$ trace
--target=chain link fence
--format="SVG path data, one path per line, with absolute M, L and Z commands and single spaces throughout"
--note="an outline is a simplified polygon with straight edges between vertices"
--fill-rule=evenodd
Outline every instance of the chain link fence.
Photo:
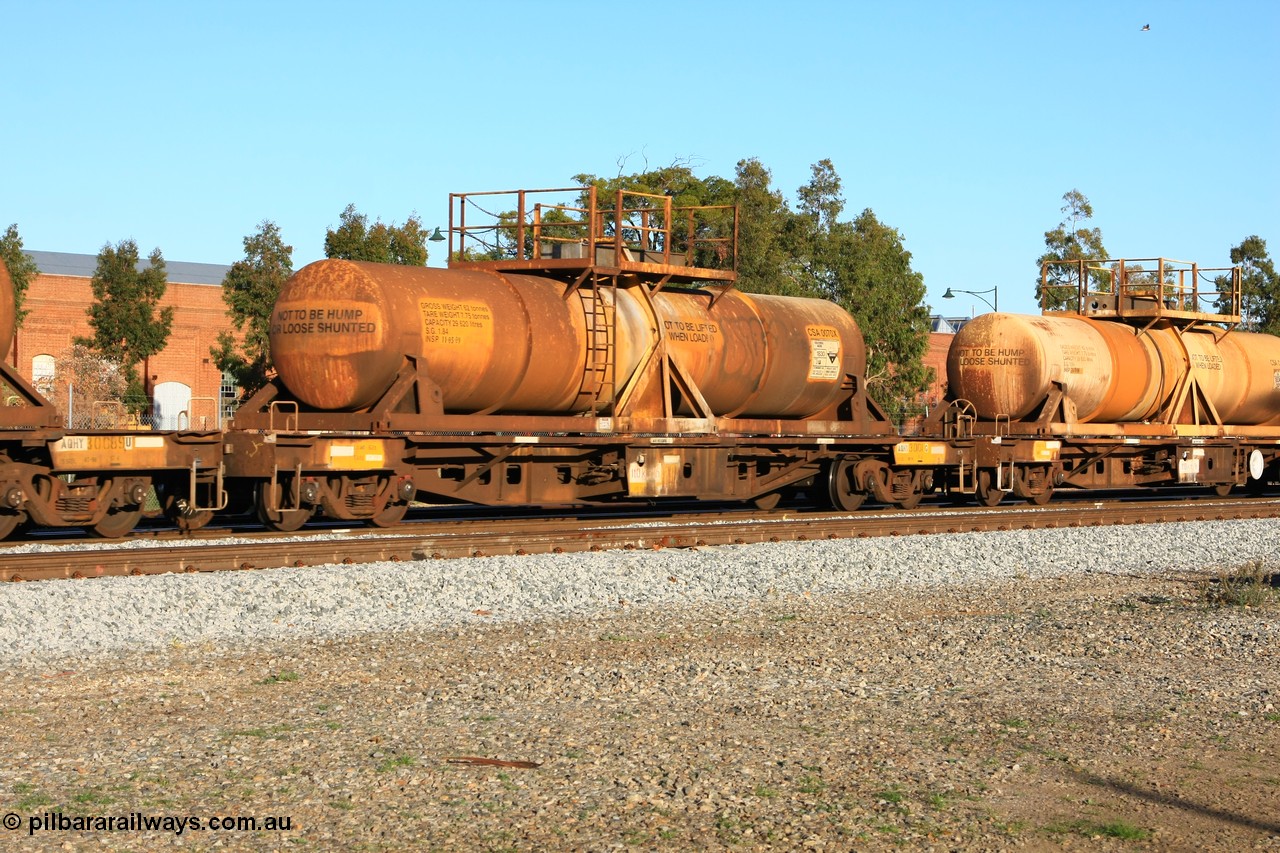
M 216 397 L 194 397 L 183 400 L 148 399 L 144 397 L 118 400 L 96 400 L 88 401 L 71 399 L 60 406 L 66 428 L 77 430 L 172 430 L 215 431 L 221 429 L 224 422 L 224 412 Z

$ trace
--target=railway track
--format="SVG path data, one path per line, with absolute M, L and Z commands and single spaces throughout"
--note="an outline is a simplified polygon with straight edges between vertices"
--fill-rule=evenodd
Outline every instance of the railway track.
M 478 519 L 403 526 L 393 531 L 333 530 L 317 535 L 284 537 L 269 535 L 232 541 L 211 539 L 168 545 L 155 541 L 90 549 L 63 548 L 32 552 L 0 551 L 0 582 L 253 569 L 524 554 L 673 548 L 866 537 L 1276 517 L 1280 515 L 1280 498 L 1193 500 L 1183 499 L 1150 501 L 1075 501 L 1043 507 L 1020 505 L 984 509 L 931 507 L 908 511 L 863 512 L 849 515 L 795 510 L 766 512 L 700 513 L 637 520 L 619 517 Z M 430 527 L 425 533 L 412 527 Z

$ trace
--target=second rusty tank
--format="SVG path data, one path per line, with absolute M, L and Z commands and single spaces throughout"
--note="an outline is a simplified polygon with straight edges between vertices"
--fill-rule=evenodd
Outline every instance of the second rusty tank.
M 417 359 L 440 389 L 446 413 L 578 414 L 599 410 L 599 400 L 622 394 L 642 366 L 663 353 L 704 399 L 713 414 L 727 417 L 806 418 L 826 409 L 848 392 L 848 377 L 862 376 L 866 354 L 860 331 L 849 313 L 827 301 L 746 294 L 723 286 L 653 291 L 640 287 L 582 287 L 534 276 L 327 260 L 305 266 L 284 285 L 273 313 L 270 331 L 271 353 L 282 382 L 302 403 L 320 410 L 357 411 L 372 406 L 394 381 L 407 355 Z
M 1075 316 L 1030 316 L 992 312 L 969 322 L 954 337 L 947 360 L 948 392 L 952 398 L 969 400 L 983 419 L 1006 417 L 1016 420 L 1029 414 L 1058 382 L 1081 422 L 1138 422 L 1159 417 L 1192 378 L 1225 424 L 1251 425 L 1280 422 L 1280 337 L 1209 327 L 1182 329 L 1171 326 L 1142 329 L 1122 323 Z

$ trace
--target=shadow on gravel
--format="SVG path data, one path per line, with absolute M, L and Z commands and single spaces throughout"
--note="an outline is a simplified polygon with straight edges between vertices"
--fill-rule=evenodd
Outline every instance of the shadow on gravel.
M 1107 778 L 1075 768 L 1067 767 L 1066 771 L 1081 783 L 1107 789 L 1144 800 L 1156 804 L 1198 814 L 1205 817 L 1271 834 L 1280 834 L 1280 823 L 1265 821 L 1193 802 L 1174 795 L 1151 790 L 1128 782 Z

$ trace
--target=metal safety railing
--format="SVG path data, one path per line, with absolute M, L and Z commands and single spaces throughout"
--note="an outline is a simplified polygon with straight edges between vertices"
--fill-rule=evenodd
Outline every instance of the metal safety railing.
M 1041 267 L 1041 308 L 1051 309 L 1055 307 L 1083 315 L 1141 319 L 1186 319 L 1233 323 L 1241 322 L 1242 298 L 1242 280 L 1240 267 L 1203 268 L 1194 263 L 1164 258 L 1076 260 L 1047 261 Z
M 147 398 L 119 400 L 92 400 L 78 408 L 68 407 L 65 418 L 65 427 L 73 429 L 155 430 L 164 431 L 196 431 L 205 432 L 221 430 L 224 422 L 217 399 L 213 397 L 190 397 L 181 411 L 165 410 L 157 403 L 148 406 Z
M 450 194 L 449 266 L 515 264 L 536 265 L 642 265 L 689 268 L 720 273 L 712 278 L 732 278 L 737 264 L 738 215 L 735 205 L 677 206 L 669 195 L 621 191 L 614 192 L 611 204 L 603 202 L 595 186 Z

